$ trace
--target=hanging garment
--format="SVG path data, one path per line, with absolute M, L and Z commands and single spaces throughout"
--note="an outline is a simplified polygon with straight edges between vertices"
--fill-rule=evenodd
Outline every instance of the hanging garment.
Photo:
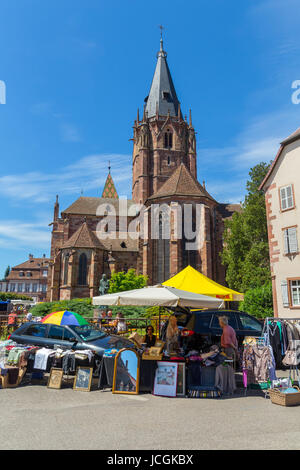
M 284 356 L 288 348 L 288 341 L 287 332 L 286 323 L 284 322 L 282 322 L 282 337 L 283 341 L 282 348 L 282 356 Z
M 236 387 L 234 372 L 233 368 L 230 366 L 220 365 L 216 367 L 215 382 L 215 387 L 219 389 L 220 390 L 222 394 L 231 394 L 235 391 Z
M 270 377 L 270 368 L 273 375 L 274 371 L 274 364 L 272 358 L 271 351 L 269 346 L 259 347 L 256 345 L 252 346 L 246 346 L 244 350 L 243 357 L 243 370 L 247 370 L 247 383 L 256 383 L 260 381 L 266 382 Z
M 269 343 L 272 347 L 273 352 L 276 364 L 276 366 L 280 366 L 281 364 L 282 357 L 281 348 L 280 333 L 277 322 L 269 322 Z
M 47 366 L 48 358 L 55 355 L 55 351 L 51 349 L 46 348 L 42 348 L 38 350 L 37 351 L 35 355 L 34 365 L 34 369 L 45 370 L 47 369 Z

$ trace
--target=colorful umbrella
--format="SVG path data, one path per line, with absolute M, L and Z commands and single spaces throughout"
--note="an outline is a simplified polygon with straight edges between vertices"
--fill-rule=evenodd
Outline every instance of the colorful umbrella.
M 80 315 L 74 312 L 69 312 L 71 311 L 63 310 L 65 311 L 53 312 L 45 316 L 42 320 L 43 323 L 47 323 L 59 325 L 71 325 L 75 326 L 84 325 L 88 325 L 88 322 Z

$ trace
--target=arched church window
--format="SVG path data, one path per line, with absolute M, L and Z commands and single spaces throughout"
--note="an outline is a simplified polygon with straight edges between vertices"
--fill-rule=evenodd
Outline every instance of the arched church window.
M 78 284 L 81 285 L 86 285 L 87 283 L 87 257 L 85 253 L 82 253 L 79 258 L 78 277 Z
M 64 266 L 63 279 L 63 283 L 65 286 L 68 282 L 68 275 L 69 259 L 69 253 L 66 253 L 64 257 Z
M 167 163 L 169 167 L 171 163 L 171 158 L 169 155 L 167 158 Z

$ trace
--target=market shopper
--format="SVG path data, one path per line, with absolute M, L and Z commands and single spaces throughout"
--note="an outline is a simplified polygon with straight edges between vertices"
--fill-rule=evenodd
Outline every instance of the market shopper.
M 8 316 L 8 328 L 11 329 L 15 330 L 17 326 L 17 314 L 16 309 L 13 309 L 11 313 Z
M 177 352 L 179 348 L 179 330 L 177 325 L 177 321 L 176 317 L 174 315 L 170 316 L 166 332 L 166 342 L 167 350 L 168 354 Z
M 127 332 L 127 325 L 124 316 L 122 312 L 118 312 L 116 318 L 116 323 L 117 333 Z
M 143 342 L 146 343 L 146 347 L 149 348 L 154 346 L 156 342 L 156 335 L 154 335 L 154 329 L 152 325 L 149 325 L 146 329 L 146 333 L 143 339 Z
M 219 324 L 223 331 L 221 338 L 221 346 L 226 355 L 234 359 L 237 357 L 238 347 L 238 343 L 235 331 L 229 324 L 228 326 L 228 319 L 226 316 L 223 316 L 219 317 Z

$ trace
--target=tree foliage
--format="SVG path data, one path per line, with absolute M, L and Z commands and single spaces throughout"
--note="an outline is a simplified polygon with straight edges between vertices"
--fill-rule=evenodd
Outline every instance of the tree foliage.
M 244 301 L 241 303 L 240 309 L 258 318 L 273 317 L 273 310 L 272 287 L 272 282 L 267 282 L 262 286 L 256 287 L 247 291 L 244 297 Z
M 66 310 L 75 312 L 84 316 L 93 316 L 95 306 L 92 305 L 92 298 L 85 298 L 83 299 L 77 299 L 57 301 L 40 303 L 36 305 L 30 310 L 33 315 L 42 317 L 48 314 L 53 312 Z
M 30 297 L 24 295 L 12 293 L 4 292 L 0 292 L 0 299 L 1 301 L 14 300 L 24 300 L 31 301 L 34 300 Z
M 130 269 L 126 272 L 122 271 L 113 273 L 109 282 L 109 286 L 108 293 L 114 293 L 129 290 L 142 288 L 147 285 L 147 278 L 143 275 L 137 275 L 134 269 Z
M 262 162 L 251 169 L 249 173 L 250 178 L 246 184 L 247 193 L 240 213 L 235 213 L 231 220 L 226 221 L 224 239 L 224 249 L 221 255 L 222 261 L 226 268 L 226 277 L 229 287 L 242 292 L 259 287 L 270 281 L 270 274 L 269 253 L 266 214 L 264 194 L 259 190 L 259 186 L 267 172 L 269 167 L 266 163 Z
M 2 280 L 5 280 L 9 274 L 10 272 L 10 266 L 7 266 L 7 267 L 4 274 L 4 279 Z

